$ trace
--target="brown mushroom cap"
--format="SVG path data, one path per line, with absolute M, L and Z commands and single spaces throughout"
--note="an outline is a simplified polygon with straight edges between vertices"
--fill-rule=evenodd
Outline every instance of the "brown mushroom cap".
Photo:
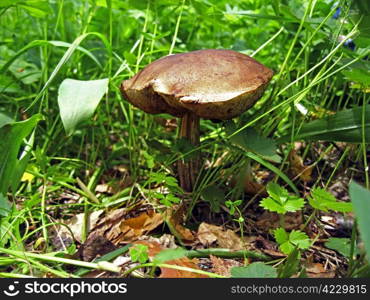
M 250 57 L 241 53 L 229 50 L 213 50 L 202 50 L 167 56 L 157 60 L 150 64 L 132 78 L 123 82 L 121 86 L 121 91 L 125 98 L 135 106 L 148 113 L 167 113 L 180 117 L 190 111 L 202 118 L 226 120 L 240 115 L 254 104 L 262 95 L 273 74 L 271 70 Z

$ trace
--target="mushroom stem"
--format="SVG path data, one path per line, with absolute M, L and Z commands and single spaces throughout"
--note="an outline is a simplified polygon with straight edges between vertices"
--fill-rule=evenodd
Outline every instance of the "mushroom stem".
M 191 153 L 191 158 L 185 158 L 178 160 L 178 172 L 180 184 L 184 191 L 188 192 L 192 192 L 198 175 L 199 169 L 199 154 L 195 153 Z M 198 146 L 200 142 L 200 132 L 199 117 L 193 113 L 189 112 L 184 115 L 180 121 L 179 137 L 187 139 L 194 147 Z

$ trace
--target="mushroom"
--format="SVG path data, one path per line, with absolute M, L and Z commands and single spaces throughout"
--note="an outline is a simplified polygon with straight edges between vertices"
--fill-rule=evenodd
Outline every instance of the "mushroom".
M 197 148 L 199 144 L 200 131 L 199 126 L 199 118 L 217 120 L 228 120 L 240 115 L 252 106 L 262 95 L 273 74 L 271 70 L 250 57 L 235 51 L 208 49 L 166 56 L 151 63 L 130 79 L 123 81 L 120 87 L 123 97 L 135 106 L 150 114 L 166 113 L 181 118 L 179 133 L 179 138 L 185 138 Z M 192 192 L 199 170 L 199 157 L 189 159 L 186 163 L 183 159 L 178 162 L 178 172 L 180 185 L 185 191 Z

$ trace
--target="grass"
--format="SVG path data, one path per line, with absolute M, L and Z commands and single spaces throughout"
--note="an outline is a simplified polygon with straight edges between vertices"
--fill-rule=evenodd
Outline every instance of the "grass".
M 189 227 L 195 228 L 203 221 L 222 224 L 248 235 L 262 233 L 266 239 L 274 241 L 269 228 L 256 229 L 255 224 L 262 212 L 259 194 L 250 195 L 244 192 L 243 174 L 247 173 L 264 186 L 272 180 L 287 188 L 290 192 L 305 197 L 314 187 L 323 187 L 327 190 L 343 179 L 355 180 L 370 188 L 369 177 L 368 119 L 365 106 L 369 104 L 369 78 L 357 76 L 369 67 L 367 37 L 360 21 L 350 18 L 356 7 L 350 7 L 346 1 L 340 1 L 341 13 L 339 20 L 332 17 L 338 9 L 331 0 L 308 1 L 290 0 L 285 4 L 278 1 L 168 1 L 103 1 L 41 0 L 33 3 L 0 5 L 0 91 L 1 99 L 0 112 L 17 121 L 25 120 L 39 113 L 43 118 L 27 137 L 31 148 L 22 178 L 14 189 L 7 189 L 4 195 L 14 205 L 11 210 L 0 215 L 0 273 L 5 277 L 52 274 L 57 277 L 75 276 L 64 267 L 68 263 L 98 269 L 95 263 L 70 261 L 62 255 L 73 255 L 80 244 L 75 241 L 63 249 L 55 249 L 51 231 L 78 213 L 84 213 L 82 242 L 88 238 L 90 213 L 101 209 L 107 212 L 120 208 L 134 209 L 136 204 L 143 202 L 163 211 L 165 206 L 156 200 L 155 188 L 161 187 L 188 204 L 186 214 Z M 161 56 L 206 48 L 232 49 L 250 55 L 275 71 L 273 80 L 263 97 L 254 107 L 233 122 L 233 130 L 228 132 L 227 124 L 201 120 L 202 139 L 198 150 L 176 140 L 176 130 L 162 124 L 160 120 L 172 120 L 170 115 L 147 115 L 132 106 L 120 96 L 119 86 L 122 80 L 129 78 L 149 63 Z M 58 106 L 58 89 L 65 78 L 84 80 L 109 79 L 108 90 L 92 117 L 82 121 L 70 136 L 65 133 Z M 343 143 L 341 133 L 324 141 L 318 141 L 308 136 L 297 141 L 300 131 L 308 122 L 362 105 L 359 141 L 355 143 Z M 192 195 L 171 190 L 171 178 L 176 178 L 176 161 L 201 149 L 205 162 Z M 362 276 L 370 273 L 364 255 L 355 256 L 356 264 L 345 258 L 336 275 L 343 276 L 350 265 L 350 273 Z M 298 152 L 305 165 L 312 165 L 312 181 L 303 181 L 299 173 L 292 172 L 291 151 L 299 146 Z M 301 211 L 304 221 L 314 222 L 325 239 L 329 237 L 319 217 L 307 206 Z M 238 222 L 224 204 L 225 200 L 242 201 L 243 222 Z M 208 188 L 222 190 L 224 198 L 205 199 L 204 192 Z M 347 184 L 345 180 L 341 185 L 345 192 L 336 197 L 341 201 L 347 201 Z M 100 185 L 109 186 L 114 192 L 96 192 Z M 354 39 L 356 46 L 354 52 L 346 46 L 349 39 Z M 8 208 L 7 202 L 0 197 L 1 208 Z M 212 203 L 219 208 L 217 213 L 209 208 Z M 258 179 L 258 172 L 269 174 Z M 280 142 L 282 137 L 288 137 L 288 141 Z M 355 264 L 360 271 L 353 270 Z M 256 134 L 249 132 L 252 127 Z

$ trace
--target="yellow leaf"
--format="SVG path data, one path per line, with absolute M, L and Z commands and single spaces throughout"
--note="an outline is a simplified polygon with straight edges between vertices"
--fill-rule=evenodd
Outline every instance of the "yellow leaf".
M 24 172 L 23 177 L 22 175 L 21 181 L 23 182 L 27 181 L 32 182 L 32 181 L 34 177 L 35 176 L 27 172 Z

